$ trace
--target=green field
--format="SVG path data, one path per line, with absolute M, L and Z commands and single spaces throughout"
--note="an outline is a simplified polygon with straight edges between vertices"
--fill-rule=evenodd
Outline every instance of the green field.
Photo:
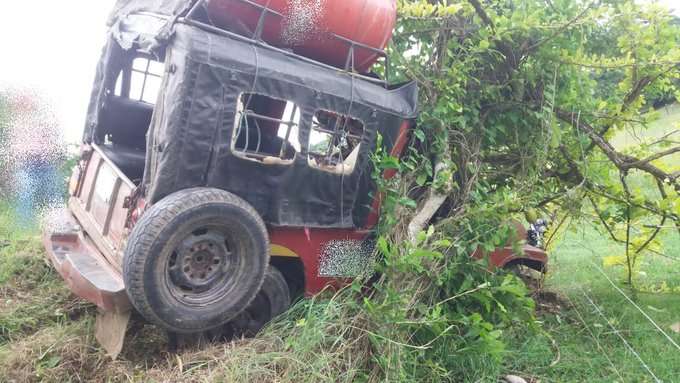
M 538 336 L 518 341 L 514 353 L 518 357 L 513 359 L 509 368 L 539 377 L 542 382 L 608 382 L 619 381 L 632 382 L 655 381 L 638 360 L 615 333 L 610 324 L 620 333 L 659 379 L 665 382 L 680 382 L 680 353 L 636 308 L 617 292 L 596 267 L 602 268 L 602 257 L 619 251 L 606 235 L 589 226 L 574 226 L 551 256 L 551 270 L 545 288 L 559 294 L 559 308 L 540 317 L 549 336 Z M 643 262 L 637 282 L 651 286 L 660 286 L 664 282 L 671 288 L 676 288 L 675 292 L 653 293 L 642 292 L 637 294 L 637 303 L 676 343 L 680 343 L 680 335 L 671 330 L 670 326 L 680 321 L 680 265 L 680 261 L 656 256 L 648 256 Z M 622 282 L 624 275 L 622 267 L 611 267 L 603 269 L 630 297 L 630 292 Z M 669 253 L 679 257 L 677 250 L 680 246 L 677 233 L 671 233 L 663 239 Z M 593 301 L 603 313 L 606 321 L 588 299 Z M 557 358 L 559 348 L 559 361 L 551 367 L 552 362 Z
M 624 254 L 623 246 L 611 241 L 605 229 L 583 222 L 572 222 L 565 234 L 550 255 L 550 270 L 544 288 L 559 295 L 559 307 L 539 318 L 544 324 L 547 335 L 527 338 L 519 336 L 509 369 L 534 375 L 543 382 L 636 382 L 655 381 L 652 376 L 613 330 L 617 330 L 658 378 L 665 382 L 680 382 L 680 351 L 660 333 L 648 319 L 611 285 L 598 269 L 602 269 L 628 296 L 632 296 L 630 290 L 625 284 L 625 275 L 623 266 L 603 267 L 603 257 Z M 680 235 L 670 223 L 661 234 L 664 255 L 645 255 L 636 278 L 638 306 L 658 324 L 676 343 L 680 344 L 680 335 L 669 328 L 680 321 Z M 620 151 L 643 142 L 652 142 L 680 128 L 680 105 L 673 105 L 655 112 L 660 117 L 645 129 L 616 136 L 613 141 Z M 633 183 L 645 193 L 656 195 L 656 189 L 642 177 L 634 177 Z M 662 160 L 668 166 L 680 169 L 680 155 L 677 153 Z M 600 309 L 605 318 L 599 314 L 593 303 Z M 559 361 L 551 366 L 558 356 L 559 349 Z

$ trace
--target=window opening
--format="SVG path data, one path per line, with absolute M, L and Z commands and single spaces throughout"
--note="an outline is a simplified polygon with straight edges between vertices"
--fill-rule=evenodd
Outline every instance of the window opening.
M 234 153 L 244 158 L 270 164 L 287 164 L 292 162 L 296 154 L 300 152 L 301 147 L 299 141 L 300 108 L 291 101 L 281 100 L 258 94 L 250 93 L 243 93 L 238 99 L 232 149 Z
M 122 70 L 118 78 L 114 91 L 114 95 L 127 98 L 132 100 L 144 102 L 150 104 L 155 104 L 159 92 L 161 87 L 164 70 L 164 64 L 160 62 L 144 57 L 135 57 L 132 62 L 132 66 Z
M 308 154 L 308 163 L 313 167 L 340 174 L 349 174 L 353 172 L 358 156 L 364 131 L 364 125 L 361 121 L 348 116 L 324 110 L 318 110 L 314 116 L 310 136 Z

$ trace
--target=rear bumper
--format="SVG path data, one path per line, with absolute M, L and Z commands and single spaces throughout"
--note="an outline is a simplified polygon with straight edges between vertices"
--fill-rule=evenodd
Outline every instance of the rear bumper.
M 121 312 L 129 310 L 131 306 L 125 290 L 123 279 L 119 272 L 112 267 L 87 236 L 71 214 L 65 211 L 46 224 L 43 233 L 43 241 L 48 258 L 74 294 L 96 305 L 103 310 Z

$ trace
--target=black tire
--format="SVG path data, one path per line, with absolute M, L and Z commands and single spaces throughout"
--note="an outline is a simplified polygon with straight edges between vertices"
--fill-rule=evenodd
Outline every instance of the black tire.
M 225 332 L 229 338 L 242 337 L 250 337 L 254 336 L 269 322 L 274 318 L 288 310 L 291 304 L 290 290 L 283 274 L 275 266 L 269 266 L 265 275 L 265 279 L 259 292 L 247 309 L 237 316 L 234 320 L 225 326 Z
M 514 275 L 523 281 L 528 289 L 533 292 L 534 291 L 539 290 L 542 283 L 542 278 L 537 278 L 534 273 L 541 273 L 528 266 L 519 263 L 515 263 L 505 267 L 505 271 L 506 270 Z M 543 276 L 543 273 L 540 274 Z
M 123 276 L 128 295 L 134 307 L 148 320 L 173 333 L 193 333 L 219 327 L 234 318 L 246 308 L 255 297 L 261 287 L 269 261 L 269 242 L 266 227 L 256 211 L 244 200 L 226 191 L 206 188 L 196 188 L 179 191 L 165 198 L 154 205 L 144 214 L 129 236 L 123 264 Z

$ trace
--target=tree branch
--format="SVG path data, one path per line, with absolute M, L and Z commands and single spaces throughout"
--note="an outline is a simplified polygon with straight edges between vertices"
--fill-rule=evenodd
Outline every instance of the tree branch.
M 573 25 L 588 12 L 591 8 L 597 2 L 592 2 L 586 6 L 579 14 L 569 21 L 560 27 L 549 36 L 541 40 L 530 46 L 528 50 L 531 51 L 552 40 L 558 36 L 563 33 Z
M 495 26 L 493 22 L 484 9 L 478 0 L 468 0 L 468 1 L 474 8 L 478 16 L 481 18 L 485 25 L 489 26 L 495 34 Z
M 613 231 L 607 223 L 595 202 L 594 201 L 591 196 L 587 196 L 596 213 L 601 222 L 608 232 L 611 238 L 616 242 L 623 243 L 624 241 L 617 238 Z
M 675 147 L 662 152 L 656 153 L 646 158 L 633 163 L 628 165 L 629 166 L 633 167 L 643 165 L 650 162 L 661 158 L 675 153 L 680 151 L 680 147 Z
M 559 108 L 555 108 L 555 112 L 558 118 L 570 124 L 577 129 L 587 134 L 594 145 L 600 148 L 613 164 L 621 171 L 626 172 L 631 169 L 637 169 L 645 172 L 664 182 L 667 180 L 674 184 L 675 189 L 680 192 L 680 186 L 677 182 L 677 177 L 673 174 L 667 173 L 652 164 L 648 161 L 639 159 L 619 152 L 606 140 L 596 132 L 594 128 L 582 120 L 576 121 L 574 114 L 566 111 Z M 656 159 L 655 156 L 651 156 L 651 160 Z
M 649 206 L 646 204 L 640 204 L 633 202 L 629 203 L 635 207 L 648 211 L 655 214 L 659 216 L 666 216 L 674 221 L 678 221 L 680 219 L 678 217 L 672 214 L 659 210 L 655 207 Z M 626 204 L 626 201 L 605 191 L 599 189 L 591 184 L 587 183 L 588 189 L 593 193 L 617 202 L 622 204 Z
M 418 235 L 431 221 L 435 214 L 444 203 L 448 197 L 452 189 L 452 180 L 447 180 L 448 184 L 443 190 L 436 188 L 434 184 L 430 188 L 429 193 L 425 201 L 421 206 L 418 212 L 412 218 L 408 225 L 408 236 L 410 241 L 415 243 Z M 435 164 L 434 179 L 436 180 L 440 173 L 447 168 L 449 162 L 447 157 L 439 161 Z M 445 153 L 450 153 L 450 150 L 446 150 Z

